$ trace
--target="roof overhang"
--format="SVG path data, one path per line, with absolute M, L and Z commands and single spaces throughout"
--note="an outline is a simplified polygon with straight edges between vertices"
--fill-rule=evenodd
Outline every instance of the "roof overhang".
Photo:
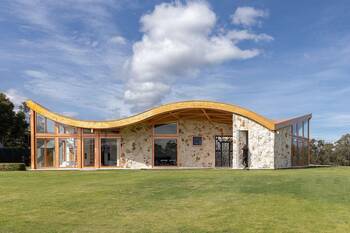
M 270 130 L 276 130 L 286 126 L 287 122 L 282 121 L 278 122 L 268 119 L 256 113 L 244 108 L 235 105 L 209 101 L 188 101 L 178 102 L 162 105 L 133 116 L 115 120 L 99 121 L 92 121 L 80 120 L 65 116 L 51 111 L 37 103 L 29 99 L 25 104 L 32 110 L 54 121 L 65 124 L 77 127 L 99 129 L 118 128 L 146 121 L 166 113 L 174 114 L 178 111 L 189 109 L 203 110 L 204 115 L 206 114 L 205 110 L 211 110 L 225 112 L 233 114 L 237 114 L 247 118 L 256 122 Z

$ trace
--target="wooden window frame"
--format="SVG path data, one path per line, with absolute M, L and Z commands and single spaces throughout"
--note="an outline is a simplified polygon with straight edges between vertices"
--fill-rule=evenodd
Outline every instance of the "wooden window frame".
M 121 144 L 121 138 L 119 134 L 117 135 L 107 134 L 107 137 L 106 135 L 102 136 L 100 136 L 98 140 L 99 140 L 99 149 L 98 147 L 99 153 L 99 168 L 119 168 L 120 166 L 120 158 L 122 153 Z M 102 139 L 117 139 L 117 165 L 113 166 L 103 166 L 101 160 L 101 149 L 102 142 L 101 144 Z
M 158 123 L 156 122 L 152 124 L 152 168 L 175 168 L 179 167 L 180 162 L 179 159 L 179 125 L 178 121 L 168 121 L 170 122 L 166 122 Z M 176 147 L 177 150 L 176 155 L 176 165 L 174 166 L 156 166 L 154 162 L 155 158 L 155 148 L 154 150 L 155 143 L 154 143 L 156 139 L 176 139 L 177 146 Z M 155 131 L 155 125 L 162 124 L 173 124 L 171 123 L 176 123 L 176 134 L 156 134 Z

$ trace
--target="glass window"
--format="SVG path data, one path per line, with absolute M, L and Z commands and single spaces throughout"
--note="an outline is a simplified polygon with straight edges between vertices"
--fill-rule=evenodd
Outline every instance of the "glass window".
M 193 139 L 193 145 L 202 145 L 202 137 L 200 136 L 194 136 Z
M 52 167 L 54 166 L 55 150 L 55 144 L 54 139 L 37 139 L 36 156 L 36 162 L 37 168 L 45 168 Z
M 307 138 L 308 136 L 308 121 L 304 121 L 304 129 L 303 127 L 304 133 L 304 137 Z
M 45 122 L 45 117 L 41 116 L 43 115 L 37 114 L 36 117 L 36 131 L 39 133 L 45 133 L 45 127 L 46 129 Z
M 86 134 L 93 134 L 93 132 L 94 134 L 93 129 L 85 129 L 87 128 L 83 129 L 83 133 Z
M 293 124 L 293 129 L 292 127 L 293 133 L 294 134 L 292 135 L 297 136 L 297 124 Z
M 46 118 L 43 116 L 39 114 L 37 114 L 36 121 L 36 129 L 38 133 L 55 133 L 55 122 L 51 120 Z
M 303 136 L 303 123 L 301 122 L 297 124 L 297 126 L 298 136 L 301 137 Z
M 94 153 L 95 155 L 95 139 L 93 138 L 84 138 L 83 140 L 84 162 L 84 166 L 94 166 L 95 162 L 95 158 Z
M 154 139 L 154 165 L 157 166 L 176 166 L 177 164 L 177 139 Z
M 172 123 L 168 124 L 159 124 L 154 126 L 154 133 L 157 134 L 177 134 L 177 124 L 175 123 Z
M 100 130 L 101 134 L 118 134 L 121 132 L 117 129 L 109 129 L 105 130 L 101 130 L 101 132 Z
M 51 120 L 46 118 L 46 132 L 49 133 L 55 133 L 55 122 Z
M 62 134 L 76 134 L 77 132 L 77 128 L 67 125 L 61 124 L 59 124 L 59 133 Z
M 76 167 L 77 163 L 77 140 L 73 138 L 69 138 L 65 139 L 59 139 L 59 157 L 60 167 Z
M 119 151 L 118 146 L 118 142 L 119 140 L 115 138 L 102 138 L 101 141 L 101 166 L 117 166 L 118 164 L 118 155 Z

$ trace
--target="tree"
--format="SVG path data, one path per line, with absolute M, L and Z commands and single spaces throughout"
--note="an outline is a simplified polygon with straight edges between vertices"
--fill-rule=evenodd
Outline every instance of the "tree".
M 334 158 L 337 164 L 346 165 L 350 166 L 350 134 L 345 134 L 335 143 Z
M 17 113 L 14 108 L 14 104 L 8 99 L 4 93 L 0 93 L 0 142 L 3 146 L 8 147 L 17 147 L 24 148 L 28 146 L 28 139 L 27 141 L 28 133 L 28 128 L 29 124 L 26 120 L 26 113 L 27 109 L 24 103 L 19 108 Z

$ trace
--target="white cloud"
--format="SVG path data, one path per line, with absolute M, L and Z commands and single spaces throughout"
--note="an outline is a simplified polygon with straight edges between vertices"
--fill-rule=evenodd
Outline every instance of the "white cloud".
M 231 17 L 232 19 L 232 23 L 237 25 L 241 25 L 247 27 L 248 27 L 261 24 L 260 18 L 264 18 L 268 17 L 268 12 L 265 10 L 255 9 L 257 8 L 251 7 L 238 7 L 234 13 Z
M 257 34 L 250 32 L 246 30 L 232 30 L 227 33 L 227 37 L 232 40 L 236 42 L 238 42 L 244 40 L 252 40 L 256 42 L 261 41 L 269 41 L 274 40 L 272 39 L 274 38 L 269 35 L 263 33 L 261 34 Z
M 124 94 L 125 102 L 132 105 L 132 111 L 139 111 L 159 103 L 166 95 L 170 93 L 172 83 L 176 82 L 180 82 L 186 78 L 198 75 L 200 68 L 220 63 L 234 59 L 248 59 L 256 56 L 260 54 L 259 49 L 239 49 L 237 43 L 243 40 L 264 41 L 272 40 L 272 37 L 265 34 L 256 35 L 247 31 L 222 31 L 216 34 L 216 15 L 205 2 L 190 2 L 186 4 L 176 3 L 164 3 L 156 6 L 152 12 L 143 16 L 140 21 L 143 34 L 142 40 L 133 44 L 133 54 L 130 60 L 125 64 L 129 72 L 129 79 L 126 85 L 126 89 Z
M 19 92 L 18 90 L 11 88 L 6 91 L 5 92 L 6 95 L 15 106 L 15 110 L 17 111 L 19 106 L 25 101 L 28 99 L 20 93 Z
M 117 44 L 123 45 L 126 44 L 126 39 L 124 37 L 120 36 L 115 36 L 111 38 L 110 41 L 111 42 Z

